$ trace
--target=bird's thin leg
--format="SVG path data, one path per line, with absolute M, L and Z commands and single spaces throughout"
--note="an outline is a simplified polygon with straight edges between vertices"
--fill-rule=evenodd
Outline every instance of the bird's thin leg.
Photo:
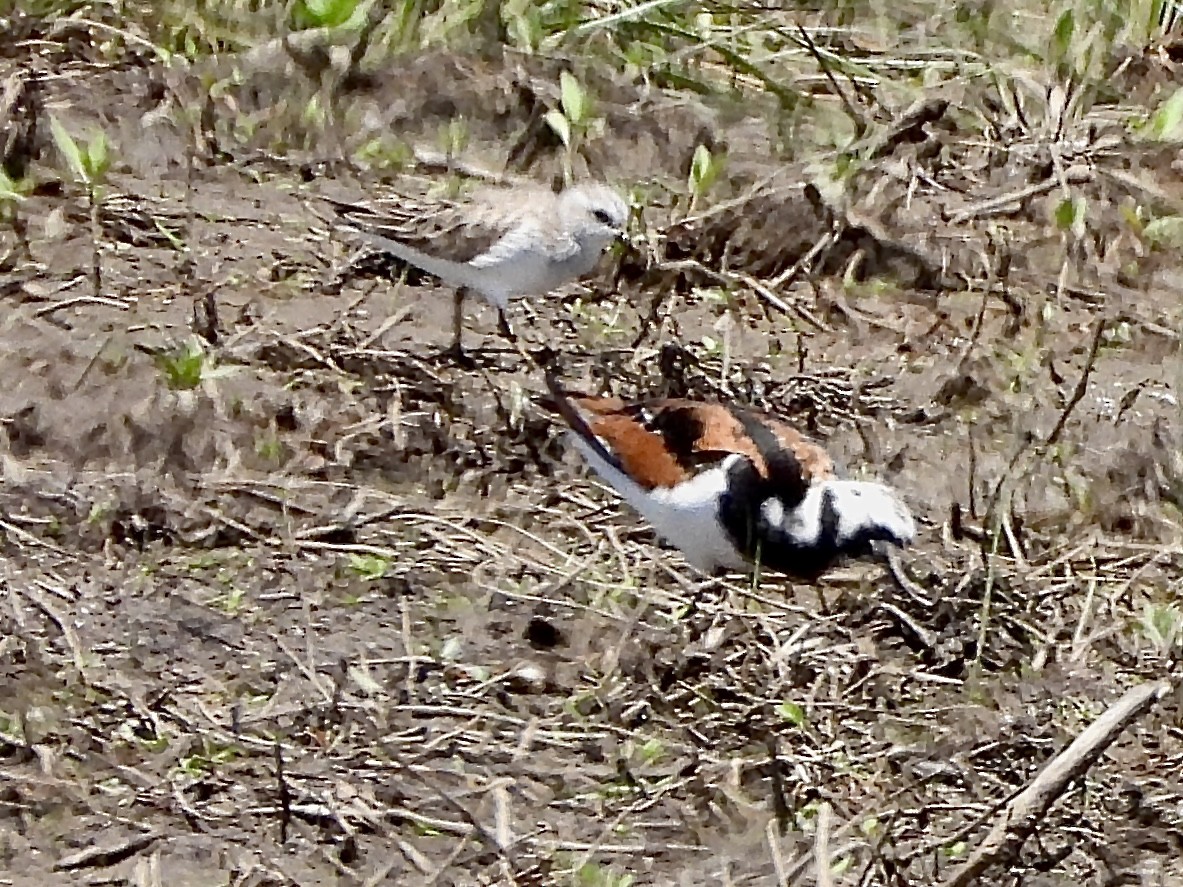
M 524 360 L 540 369 L 547 371 L 557 356 L 557 352 L 545 345 L 533 352 L 528 351 L 525 346 L 527 341 L 516 334 L 511 327 L 504 310 L 498 309 L 498 327 L 501 334 Z
M 453 305 L 453 337 L 451 345 L 441 353 L 441 357 L 451 360 L 459 365 L 466 366 L 472 364 L 472 359 L 464 350 L 462 344 L 463 306 L 466 293 L 464 287 L 458 287 L 454 290 Z
M 520 348 L 519 340 L 517 335 L 510 326 L 504 310 L 498 307 L 498 329 L 502 336 L 512 344 Z
M 463 306 L 465 291 L 463 287 L 457 287 L 454 292 L 453 307 L 453 341 L 450 349 L 457 354 L 463 353 L 462 342 Z

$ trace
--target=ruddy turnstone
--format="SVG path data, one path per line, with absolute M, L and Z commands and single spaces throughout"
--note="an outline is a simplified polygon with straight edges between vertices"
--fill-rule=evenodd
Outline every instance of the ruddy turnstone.
M 764 414 L 725 404 L 676 399 L 653 400 L 627 404 L 619 399 L 566 394 L 548 372 L 551 404 L 571 428 L 574 442 L 596 473 L 651 524 L 660 537 L 681 551 L 689 563 L 701 571 L 769 569 L 800 578 L 815 578 L 840 559 L 874 554 L 882 542 L 903 547 L 914 539 L 915 525 L 910 512 L 893 490 L 881 483 L 839 479 L 827 452 L 784 423 Z
M 463 356 L 461 341 L 462 306 L 466 289 L 480 293 L 498 310 L 500 332 L 516 341 L 504 314 L 511 298 L 545 294 L 590 272 L 611 243 L 625 236 L 629 208 L 618 192 L 601 182 L 572 185 L 559 193 L 537 186 L 487 187 L 473 193 L 467 202 L 419 200 L 401 196 L 367 206 L 328 199 L 341 222 L 361 234 L 373 245 L 437 277 L 455 289 L 453 312 L 454 338 L 449 350 L 457 359 Z

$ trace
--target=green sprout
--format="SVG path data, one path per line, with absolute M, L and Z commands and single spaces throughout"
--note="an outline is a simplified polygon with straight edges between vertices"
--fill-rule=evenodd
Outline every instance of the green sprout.
M 198 337 L 193 336 L 183 345 L 156 352 L 153 356 L 156 365 L 170 390 L 181 391 L 196 389 L 204 382 L 229 373 L 233 368 L 217 366 L 212 356 Z
M 1154 219 L 1145 224 L 1140 233 L 1144 240 L 1156 248 L 1173 250 L 1177 251 L 1183 249 L 1183 216 L 1177 215 L 1170 215 Z
M 387 135 L 381 135 L 373 138 L 366 142 L 353 153 L 354 160 L 371 168 L 381 170 L 400 171 L 414 165 L 414 151 L 407 143 Z
M 349 570 L 363 580 L 369 582 L 379 581 L 386 576 L 390 566 L 389 560 L 382 556 L 370 554 L 355 554 L 350 554 L 349 563 Z
M 262 459 L 270 463 L 278 464 L 282 461 L 284 452 L 283 442 L 279 437 L 272 433 L 257 438 L 255 444 L 255 452 Z
M 600 134 L 605 121 L 594 116 L 594 103 L 579 80 L 571 73 L 565 71 L 560 74 L 560 109 L 551 109 L 543 118 L 564 145 L 564 178 L 569 183 L 573 177 L 573 159 L 589 136 Z
M 532 0 L 503 0 L 500 12 L 510 43 L 530 54 L 537 52 L 545 36 L 540 5 Z
M 1175 604 L 1160 605 L 1156 604 L 1146 604 L 1140 620 L 1140 624 L 1143 634 L 1156 648 L 1160 655 L 1167 656 L 1183 639 L 1183 611 Z
M 1149 140 L 1159 142 L 1175 142 L 1183 140 L 1183 86 L 1170 96 L 1154 111 L 1134 127 L 1137 134 Z
M 31 257 L 25 222 L 19 211 L 19 207 L 32 189 L 33 183 L 29 178 L 14 179 L 8 175 L 4 169 L 0 167 L 0 222 L 11 226 L 18 239 L 18 245 L 23 251 L 26 258 Z
M 650 738 L 637 750 L 641 761 L 647 764 L 652 764 L 657 762 L 665 756 L 666 752 L 665 746 L 660 739 L 654 738 Z
M 467 147 L 469 142 L 469 133 L 466 121 L 461 117 L 452 117 L 445 126 L 441 127 L 439 138 L 449 164 L 457 157 L 461 155 Z
M 688 180 L 688 189 L 690 196 L 689 212 L 694 212 L 700 202 L 708 193 L 721 174 L 724 166 L 725 155 L 714 155 L 706 145 L 701 144 L 696 147 L 693 155 Z
M 15 206 L 24 200 L 31 189 L 31 183 L 26 179 L 13 179 L 0 167 L 0 211 L 7 215 L 9 211 L 15 211 Z
M 298 30 L 317 28 L 354 28 L 360 26 L 372 5 L 372 0 L 297 0 L 292 9 L 293 23 Z
M 100 246 L 101 234 L 100 213 L 102 196 L 101 188 L 111 163 L 109 140 L 102 131 L 94 131 L 89 139 L 81 143 L 75 139 L 55 117 L 51 117 L 50 122 L 53 139 L 58 150 L 66 162 L 73 177 L 86 191 L 90 216 L 92 247 L 91 278 L 95 296 L 99 296 L 101 289 L 101 275 Z
M 1053 213 L 1055 225 L 1062 231 L 1069 232 L 1078 238 L 1084 236 L 1085 232 L 1087 202 L 1083 196 L 1064 198 L 1057 205 Z
M 237 587 L 231 587 L 225 592 L 216 596 L 210 603 L 211 606 L 222 611 L 227 614 L 232 616 L 237 614 L 242 609 L 246 594 L 245 590 Z
M 779 704 L 776 709 L 777 714 L 787 723 L 800 728 L 806 727 L 808 719 L 804 709 L 800 704 L 786 700 Z
M 575 873 L 576 883 L 581 887 L 632 887 L 636 882 L 632 874 L 619 874 L 613 869 L 605 867 L 593 862 L 588 862 L 579 867 Z

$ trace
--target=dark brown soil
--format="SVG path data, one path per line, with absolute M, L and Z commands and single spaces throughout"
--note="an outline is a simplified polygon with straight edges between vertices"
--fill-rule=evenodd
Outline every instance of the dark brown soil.
M 101 291 L 92 290 L 89 211 L 43 133 L 32 167 L 40 186 L 18 209 L 31 249 L 2 230 L 0 589 L 0 883 L 21 885 L 746 884 L 810 883 L 819 812 L 828 804 L 836 883 L 937 884 L 980 842 L 1001 805 L 1128 687 L 1179 672 L 1182 478 L 1179 396 L 1183 285 L 1176 256 L 1151 247 L 1128 222 L 1131 207 L 1180 212 L 1180 155 L 1136 144 L 1102 117 L 1076 119 L 1062 180 L 1040 135 L 1012 121 L 992 146 L 964 128 L 990 96 L 951 92 L 934 121 L 874 152 L 837 195 L 805 193 L 810 166 L 774 151 L 760 102 L 743 112 L 645 96 L 630 84 L 594 84 L 610 126 L 590 151 L 593 169 L 626 186 L 648 182 L 647 248 L 606 261 L 601 275 L 515 315 L 531 341 L 560 345 L 570 383 L 629 395 L 670 391 L 750 402 L 793 418 L 851 467 L 898 484 L 924 525 L 897 578 L 876 563 L 841 567 L 814 589 L 779 579 L 704 581 L 584 473 L 535 399 L 544 386 L 497 338 L 491 310 L 474 304 L 466 336 L 481 364 L 470 372 L 432 359 L 447 341 L 451 294 L 428 281 L 398 282 L 327 227 L 315 196 L 425 190 L 446 177 L 421 169 L 383 178 L 335 159 L 366 140 L 358 122 L 379 108 L 382 125 L 430 146 L 453 115 L 466 116 L 471 162 L 498 169 L 531 120 L 509 63 L 432 55 L 339 96 L 340 120 L 322 132 L 300 122 L 298 88 L 260 77 L 206 108 L 171 104 L 154 61 L 100 69 L 81 56 L 44 84 L 43 106 L 76 133 L 100 125 L 115 144 L 100 217 Z M 1174 694 L 1125 733 L 985 884 L 1183 884 L 1183 731 Z M 691 217 L 676 199 L 692 149 L 705 138 L 731 149 L 730 181 Z M 180 347 L 217 316 L 201 385 L 170 389 L 154 353 Z M 1065 189 L 1089 202 L 1083 232 L 1061 231 L 1053 218 Z M 527 173 L 547 182 L 560 167 L 554 146 L 540 145 Z M 828 235 L 804 273 L 788 272 Z M 1024 199 L 1002 199 L 1044 181 L 1049 187 Z M 770 308 L 768 290 L 794 310 Z

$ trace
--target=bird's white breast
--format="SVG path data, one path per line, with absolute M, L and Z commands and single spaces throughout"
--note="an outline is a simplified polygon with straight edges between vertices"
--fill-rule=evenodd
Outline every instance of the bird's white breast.
M 739 556 L 720 523 L 718 513 L 720 497 L 726 488 L 727 468 L 737 456 L 730 456 L 720 465 L 702 472 L 675 487 L 646 490 L 617 468 L 597 454 L 594 449 L 575 434 L 572 439 L 597 474 L 623 497 L 654 529 L 666 542 L 678 548 L 692 566 L 709 573 L 720 567 L 741 570 L 746 567 L 745 561 Z

